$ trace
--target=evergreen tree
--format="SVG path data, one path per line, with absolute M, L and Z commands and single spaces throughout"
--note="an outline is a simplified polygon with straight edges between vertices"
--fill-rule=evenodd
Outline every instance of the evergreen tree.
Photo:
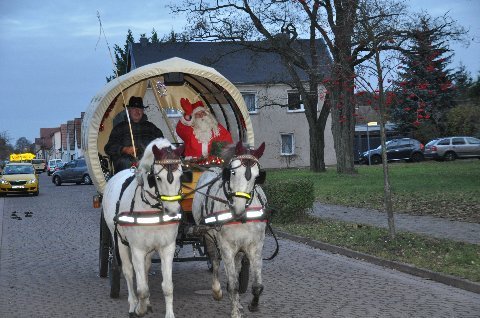
M 127 33 L 126 41 L 123 50 L 119 45 L 115 44 L 114 46 L 115 64 L 116 70 L 112 70 L 114 74 L 106 78 L 108 82 L 114 79 L 118 76 L 120 76 L 126 74 L 127 70 L 127 57 L 128 53 L 129 43 L 134 43 L 134 38 L 132 34 L 132 31 L 129 29 Z
M 153 43 L 160 43 L 160 40 L 156 31 L 155 28 L 153 28 L 151 34 L 153 35 L 150 38 L 150 42 Z
M 403 63 L 400 67 L 399 79 L 396 83 L 397 97 L 397 103 L 392 109 L 392 118 L 399 126 L 402 131 L 414 133 L 418 130 L 422 130 L 420 126 L 427 124 L 433 129 L 432 134 L 437 136 L 446 134 L 447 128 L 447 115 L 449 110 L 455 106 L 455 100 L 457 93 L 452 83 L 453 76 L 447 66 L 450 62 L 453 55 L 441 35 L 429 28 L 428 20 L 421 20 L 419 28 L 413 32 L 413 43 L 404 54 Z

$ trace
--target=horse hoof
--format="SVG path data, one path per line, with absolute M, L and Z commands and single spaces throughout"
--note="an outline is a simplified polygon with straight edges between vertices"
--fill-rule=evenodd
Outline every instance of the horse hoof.
M 259 310 L 259 306 L 257 305 L 254 306 L 254 305 L 249 304 L 248 307 L 249 311 L 252 312 L 258 312 Z
M 135 318 L 144 317 L 146 313 L 142 314 L 139 314 L 135 312 L 133 313 L 131 313 L 132 314 L 134 315 L 130 317 L 133 317 Z M 130 314 L 129 312 L 129 316 Z
M 218 301 L 222 300 L 223 296 L 223 294 L 221 290 L 218 292 L 213 291 L 212 295 L 213 295 L 214 300 Z

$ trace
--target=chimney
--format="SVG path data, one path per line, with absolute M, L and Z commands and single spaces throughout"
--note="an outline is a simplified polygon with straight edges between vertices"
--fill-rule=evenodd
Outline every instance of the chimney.
M 148 43 L 148 39 L 145 37 L 141 37 L 139 41 L 142 47 L 146 47 Z

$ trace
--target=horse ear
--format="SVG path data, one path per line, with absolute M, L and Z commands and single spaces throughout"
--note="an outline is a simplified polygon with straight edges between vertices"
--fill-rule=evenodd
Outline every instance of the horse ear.
M 257 149 L 252 151 L 251 154 L 257 158 L 258 159 L 263 155 L 265 148 L 265 142 L 263 142 Z
M 238 141 L 237 146 L 236 144 L 235 155 L 241 155 L 245 154 L 247 150 L 243 145 L 241 141 Z
M 181 157 L 182 153 L 183 154 L 185 147 L 186 146 L 182 145 L 178 147 L 174 150 L 174 154 L 178 157 Z
M 163 149 L 164 148 L 160 149 L 155 145 L 153 145 L 152 150 L 152 151 L 156 160 L 160 160 L 164 158 L 165 154 L 165 150 Z

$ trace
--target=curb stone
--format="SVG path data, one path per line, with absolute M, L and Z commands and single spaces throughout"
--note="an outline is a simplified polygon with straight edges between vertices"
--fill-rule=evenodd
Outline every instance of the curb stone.
M 432 280 L 441 283 L 475 293 L 480 294 L 480 283 L 469 281 L 461 278 L 424 269 L 418 268 L 408 264 L 382 259 L 377 257 L 341 247 L 299 236 L 276 230 L 275 233 L 279 236 L 286 239 L 300 243 L 302 243 L 314 248 L 325 250 L 330 252 L 365 261 L 377 265 L 396 270 L 409 274 Z

